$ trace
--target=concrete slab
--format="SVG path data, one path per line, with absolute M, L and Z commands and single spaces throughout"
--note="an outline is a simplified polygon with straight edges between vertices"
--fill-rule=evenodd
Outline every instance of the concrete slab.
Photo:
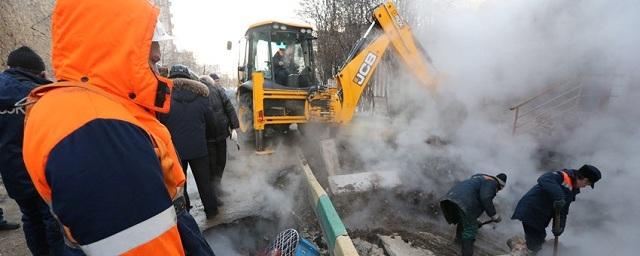
M 342 175 L 336 175 L 329 177 L 329 185 L 331 193 L 335 195 L 345 193 L 353 193 L 370 191 L 370 190 L 383 188 L 388 189 L 396 187 L 402 184 L 398 171 L 378 171 L 376 172 L 367 172 Z
M 420 248 L 416 248 L 402 240 L 401 236 L 387 236 L 377 235 L 380 239 L 385 250 L 389 256 L 436 256 L 433 252 L 429 250 Z
M 337 149 L 336 145 L 335 140 L 331 139 L 326 139 L 321 141 L 322 155 L 326 170 L 327 170 L 328 176 L 333 176 L 339 174 L 341 174 L 340 169 L 339 162 L 339 158 L 337 153 Z
M 386 256 L 383 249 L 378 246 L 378 245 L 370 243 L 364 240 L 358 239 L 360 238 L 355 238 L 354 240 L 353 238 L 353 243 L 357 250 L 360 255 L 373 256 Z

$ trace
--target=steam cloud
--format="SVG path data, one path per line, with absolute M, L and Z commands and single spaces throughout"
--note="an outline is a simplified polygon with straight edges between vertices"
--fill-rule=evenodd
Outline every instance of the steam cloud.
M 593 191 L 589 188 L 583 190 L 571 207 L 566 232 L 561 238 L 570 255 L 635 255 L 634 241 L 640 241 L 640 202 L 637 198 L 640 163 L 640 115 L 637 100 L 640 96 L 639 76 L 640 36 L 636 26 L 640 23 L 640 2 L 631 0 L 613 1 L 586 0 L 582 1 L 551 0 L 537 1 L 515 0 L 511 1 L 415 1 L 412 8 L 422 19 L 420 24 L 412 24 L 414 31 L 431 56 L 439 72 L 440 84 L 438 96 L 432 97 L 406 74 L 394 79 L 389 100 L 400 111 L 391 119 L 360 118 L 355 120 L 354 127 L 365 127 L 378 132 L 376 136 L 346 138 L 364 164 L 363 170 L 378 170 L 399 169 L 411 176 L 404 185 L 442 194 L 456 181 L 477 172 L 493 174 L 505 171 L 509 176 L 507 187 L 496 196 L 503 217 L 510 217 L 517 202 L 544 171 L 538 151 L 541 147 L 563 155 L 560 167 L 575 169 L 586 163 L 597 166 L 603 173 L 603 178 Z M 585 87 L 610 94 L 606 105 L 593 108 L 593 100 L 584 96 L 580 111 L 576 113 L 579 125 L 569 130 L 557 131 L 551 142 L 523 133 L 512 135 L 513 114 L 508 108 L 523 100 L 537 94 L 549 85 L 581 77 Z M 506 221 L 498 225 L 498 232 L 510 235 L 523 233 L 519 221 Z M 439 136 L 450 143 L 442 147 L 425 144 L 430 135 Z M 450 163 L 444 166 L 430 163 L 443 160 Z

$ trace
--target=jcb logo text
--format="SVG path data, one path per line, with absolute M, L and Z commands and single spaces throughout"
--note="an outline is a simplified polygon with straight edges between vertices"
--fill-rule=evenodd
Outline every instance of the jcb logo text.
M 373 65 L 377 58 L 377 56 L 371 52 L 369 52 L 364 61 L 358 70 L 358 72 L 355 77 L 354 80 L 358 85 L 362 86 L 367 76 L 371 70 Z

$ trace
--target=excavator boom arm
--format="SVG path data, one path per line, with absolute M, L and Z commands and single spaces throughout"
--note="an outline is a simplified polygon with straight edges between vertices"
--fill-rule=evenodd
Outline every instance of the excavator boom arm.
M 369 40 L 368 45 L 360 50 L 361 44 L 370 31 L 371 27 L 356 46 L 352 55 L 348 58 L 343 67 L 336 77 L 342 91 L 342 107 L 336 121 L 343 123 L 350 121 L 352 118 L 362 93 L 368 84 L 371 77 L 389 46 L 391 46 L 399 58 L 421 83 L 431 90 L 435 90 L 436 83 L 433 78 L 429 73 L 429 65 L 428 56 L 419 47 L 408 24 L 401 18 L 394 4 L 390 1 L 380 5 L 373 10 L 374 25 L 378 25 L 383 31 L 375 39 Z

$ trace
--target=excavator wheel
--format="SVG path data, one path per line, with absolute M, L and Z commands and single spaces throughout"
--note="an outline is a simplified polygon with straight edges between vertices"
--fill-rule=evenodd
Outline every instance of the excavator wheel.
M 240 125 L 240 139 L 244 142 L 251 142 L 255 139 L 253 123 L 252 91 L 241 91 L 238 95 L 238 117 Z

